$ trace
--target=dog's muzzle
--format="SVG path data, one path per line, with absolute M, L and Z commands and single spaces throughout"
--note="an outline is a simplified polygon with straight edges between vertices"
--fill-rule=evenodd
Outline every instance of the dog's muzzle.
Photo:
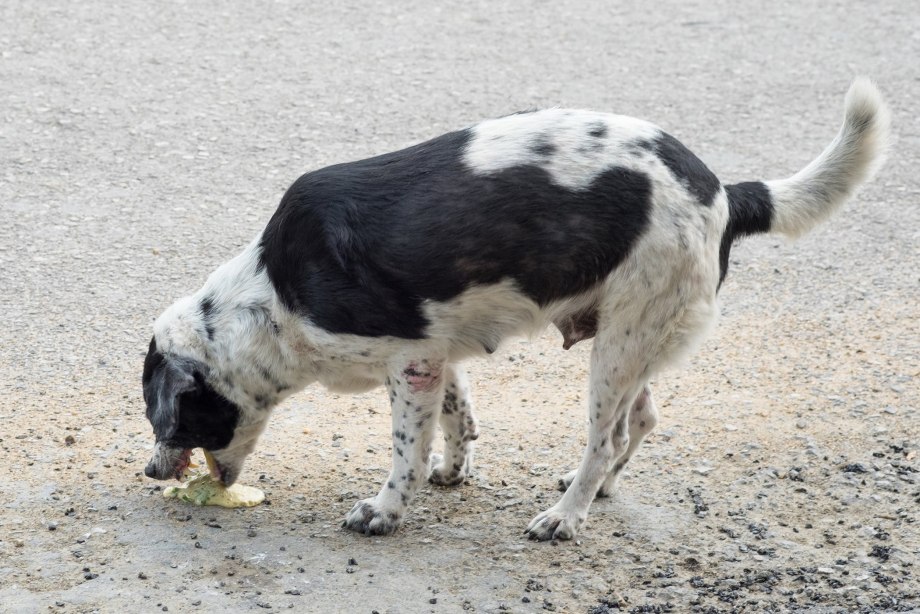
M 181 480 L 186 469 L 188 468 L 192 451 L 191 449 L 173 448 L 158 442 L 155 446 L 153 456 L 145 468 L 144 473 L 147 477 L 160 480 L 173 479 Z

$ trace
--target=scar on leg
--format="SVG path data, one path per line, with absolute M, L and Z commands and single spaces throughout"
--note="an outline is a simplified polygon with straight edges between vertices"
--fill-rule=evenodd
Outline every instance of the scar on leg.
M 408 385 L 413 392 L 419 392 L 430 391 L 436 388 L 440 381 L 441 377 L 441 370 L 439 366 L 432 366 L 426 360 L 419 363 L 412 361 L 403 371 L 403 375 L 406 377 Z

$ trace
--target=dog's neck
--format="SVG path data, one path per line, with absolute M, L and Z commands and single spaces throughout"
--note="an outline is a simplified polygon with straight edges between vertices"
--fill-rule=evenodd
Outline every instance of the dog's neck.
M 281 305 L 264 269 L 258 263 L 258 242 L 254 241 L 240 254 L 214 271 L 199 291 L 176 302 L 157 321 L 154 327 L 158 345 L 166 354 L 181 347 L 181 354 L 207 365 L 209 385 L 239 406 L 259 410 L 269 410 L 287 396 L 301 389 L 316 379 L 309 369 L 303 369 L 311 361 L 303 359 L 313 351 L 304 335 L 299 319 Z

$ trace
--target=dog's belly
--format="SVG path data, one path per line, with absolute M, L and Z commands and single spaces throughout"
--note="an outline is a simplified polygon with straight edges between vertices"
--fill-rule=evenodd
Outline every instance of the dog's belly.
M 331 391 L 339 393 L 359 393 L 368 391 L 383 385 L 385 377 L 385 370 L 381 367 L 363 364 L 344 365 L 339 362 L 339 368 L 324 369 L 317 374 L 318 382 Z

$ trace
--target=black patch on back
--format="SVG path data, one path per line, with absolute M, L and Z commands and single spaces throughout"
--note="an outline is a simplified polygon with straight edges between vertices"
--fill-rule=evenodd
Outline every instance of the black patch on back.
M 210 450 L 219 450 L 229 445 L 239 420 L 240 411 L 237 406 L 214 390 L 206 381 L 207 366 L 197 361 L 165 355 L 159 352 L 153 338 L 146 355 L 142 379 L 147 415 L 158 440 L 172 447 L 189 448 L 201 447 Z
M 714 198 L 720 186 L 719 180 L 711 170 L 694 154 L 675 138 L 663 131 L 655 140 L 638 142 L 639 147 L 647 147 L 662 161 L 687 190 L 691 193 L 705 206 L 711 206 Z
M 729 221 L 722 239 L 720 247 L 720 285 L 726 276 L 731 246 L 736 238 L 758 233 L 764 233 L 769 231 L 773 218 L 774 208 L 771 195 L 768 188 L 763 182 L 747 182 L 725 186 L 729 209 Z
M 555 185 L 545 168 L 527 164 L 479 176 L 466 168 L 461 158 L 471 133 L 459 130 L 395 153 L 329 167 L 302 176 L 289 189 L 263 233 L 261 261 L 284 304 L 330 332 L 373 336 L 388 335 L 405 338 L 422 338 L 427 324 L 420 308 L 423 300 L 447 301 L 474 285 L 494 284 L 509 278 L 516 281 L 522 292 L 540 305 L 585 291 L 609 274 L 622 261 L 648 224 L 651 188 L 647 175 L 617 166 L 601 173 L 587 189 L 573 190 Z
M 206 331 L 208 339 L 213 340 L 215 332 L 212 321 L 215 309 L 212 299 L 210 297 L 206 297 L 201 301 L 200 308 L 202 318 Z

